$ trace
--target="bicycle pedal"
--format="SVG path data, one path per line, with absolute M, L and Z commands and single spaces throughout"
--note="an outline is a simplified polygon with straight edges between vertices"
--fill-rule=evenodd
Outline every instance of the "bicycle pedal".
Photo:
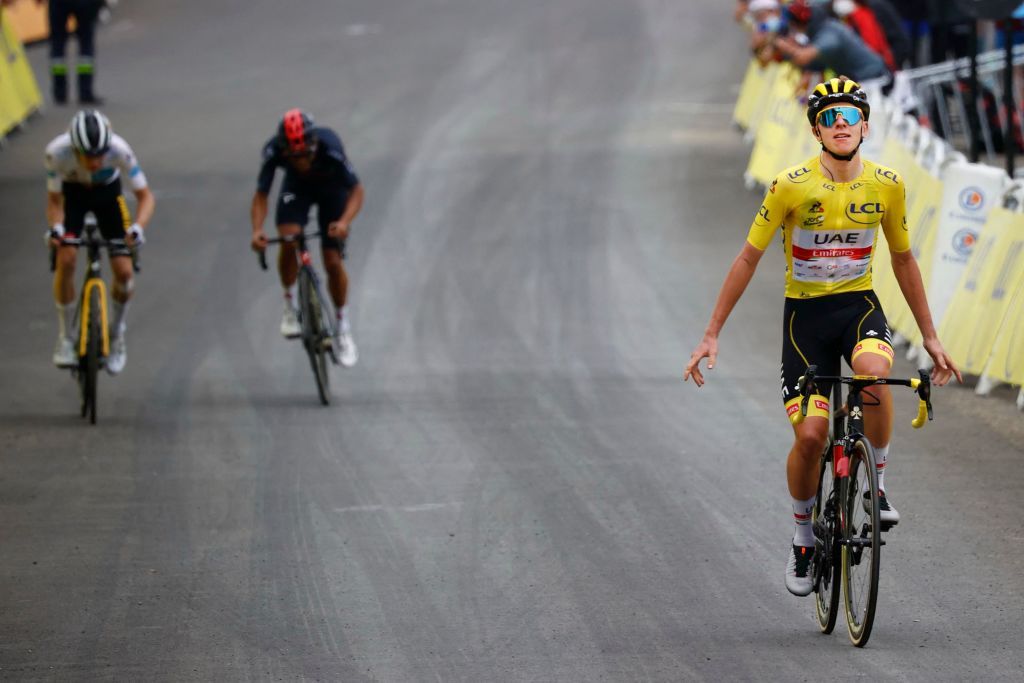
M 880 522 L 880 531 L 885 532 L 889 531 L 895 527 L 898 524 L 894 522 Z

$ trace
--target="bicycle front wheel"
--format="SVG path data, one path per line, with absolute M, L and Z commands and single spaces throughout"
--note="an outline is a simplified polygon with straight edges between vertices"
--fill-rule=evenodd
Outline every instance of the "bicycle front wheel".
M 300 288 L 303 340 L 315 379 L 320 400 L 323 405 L 329 405 L 330 400 L 327 350 L 324 345 L 330 341 L 323 314 L 324 309 L 321 296 L 311 276 L 302 272 Z
M 845 522 L 843 530 L 842 576 L 847 622 L 851 643 L 862 648 L 870 636 L 875 615 L 879 581 L 881 536 L 877 483 L 873 448 L 866 438 L 858 437 L 853 443 L 849 453 L 850 461 L 849 479 L 842 486 Z
M 83 417 L 87 416 L 91 424 L 96 424 L 97 416 L 97 389 L 100 359 L 100 346 L 102 342 L 102 334 L 101 323 L 103 302 L 101 298 L 103 293 L 99 287 L 93 287 L 90 292 L 89 311 L 89 318 L 86 322 L 87 335 L 85 356 L 80 359 L 80 367 L 83 392 Z
M 841 588 L 840 583 L 841 565 L 837 529 L 837 501 L 834 489 L 834 480 L 831 463 L 831 443 L 824 450 L 820 461 L 816 502 L 812 512 L 812 522 L 815 539 L 814 578 L 816 614 L 819 627 L 823 633 L 829 634 L 833 631 L 837 618 Z

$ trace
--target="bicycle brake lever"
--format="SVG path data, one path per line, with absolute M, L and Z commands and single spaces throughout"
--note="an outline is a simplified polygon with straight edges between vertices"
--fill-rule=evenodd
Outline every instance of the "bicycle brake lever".
M 266 249 L 258 251 L 258 259 L 261 267 L 264 271 L 268 269 L 268 266 L 266 260 L 266 255 L 265 250 Z
M 933 410 L 930 401 L 930 390 L 931 386 L 929 373 L 924 370 L 919 370 L 919 374 L 920 382 L 917 388 L 917 392 L 919 396 L 918 414 L 912 421 L 913 428 L 920 428 L 926 423 L 924 422 L 933 420 Z

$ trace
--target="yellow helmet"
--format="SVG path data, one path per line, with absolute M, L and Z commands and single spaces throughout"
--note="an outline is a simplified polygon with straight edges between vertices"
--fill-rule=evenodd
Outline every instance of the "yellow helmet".
M 867 100 L 867 95 L 857 82 L 843 78 L 833 78 L 817 85 L 808 97 L 807 108 L 807 116 L 810 124 L 814 127 L 818 115 L 823 109 L 830 105 L 842 102 L 851 104 L 859 108 L 867 121 L 870 117 L 870 106 Z

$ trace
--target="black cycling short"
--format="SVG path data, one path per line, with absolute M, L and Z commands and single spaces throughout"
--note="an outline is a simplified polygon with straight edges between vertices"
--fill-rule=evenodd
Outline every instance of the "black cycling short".
M 873 353 L 887 358 L 891 366 L 894 354 L 891 342 L 891 334 L 882 308 L 874 292 L 868 290 L 804 299 L 787 298 L 785 302 L 783 336 L 781 381 L 782 397 L 790 418 L 798 408 L 800 398 L 796 384 L 809 365 L 817 365 L 817 374 L 835 376 L 841 373 L 841 357 L 852 367 L 853 359 L 863 353 Z M 818 382 L 817 400 L 810 402 L 808 415 L 828 416 L 827 405 L 831 391 L 831 383 Z
M 101 236 L 106 240 L 123 239 L 131 225 L 132 219 L 118 178 L 106 185 L 98 186 L 85 185 L 66 181 L 62 183 L 62 191 L 64 199 L 64 226 L 66 236 L 80 237 L 84 226 L 85 215 L 90 212 L 95 216 Z M 110 249 L 111 256 L 129 255 L 130 251 L 126 247 Z
M 313 205 L 317 205 L 317 216 L 321 241 L 321 248 L 337 250 L 344 259 L 346 243 L 344 239 L 331 238 L 327 234 L 328 225 L 342 217 L 349 195 L 344 189 L 336 187 L 322 187 L 294 184 L 285 180 L 279 195 L 276 210 L 276 225 L 294 223 L 304 227 L 308 221 L 310 209 Z

